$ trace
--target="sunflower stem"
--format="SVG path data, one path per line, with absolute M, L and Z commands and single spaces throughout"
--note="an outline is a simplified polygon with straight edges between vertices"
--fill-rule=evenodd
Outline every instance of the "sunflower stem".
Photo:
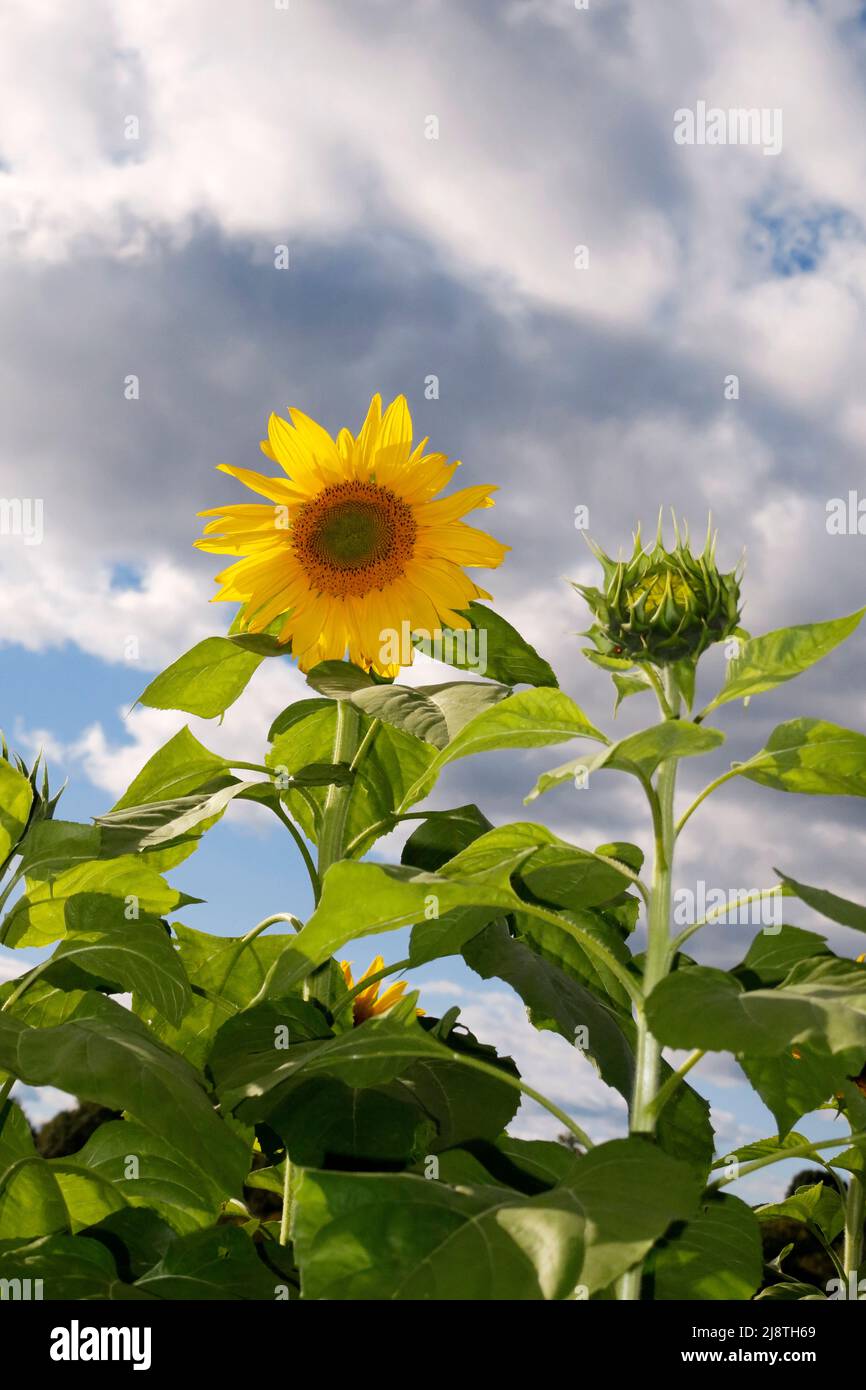
M 660 764 L 654 791 L 654 863 L 648 910 L 647 941 L 643 986 L 644 1001 L 667 974 L 671 965 L 671 920 L 673 855 L 675 842 L 674 801 L 677 765 L 676 759 L 667 759 Z M 645 1004 L 642 1000 L 637 1007 L 637 1036 L 634 1078 L 629 1129 L 631 1134 L 653 1138 L 658 1114 L 656 1103 L 660 1080 L 661 1048 L 646 1020 Z M 620 1301 L 635 1301 L 641 1298 L 642 1262 L 621 1276 L 616 1295 Z M 679 712 L 679 698 L 670 670 L 666 668 L 664 674 L 664 706 L 659 699 L 660 707 L 668 706 L 675 717 Z
M 293 1197 L 294 1177 L 294 1167 L 286 1150 L 283 1190 L 283 1203 L 279 1234 L 279 1246 L 284 1246 L 288 1244 L 289 1239 Z
M 344 785 L 331 784 L 328 789 L 322 815 L 318 851 L 318 874 L 321 881 L 330 866 L 343 857 L 345 829 L 352 784 Z M 351 765 L 358 750 L 360 726 L 360 713 L 348 700 L 339 700 L 337 706 L 333 759 L 334 764 L 344 763 Z

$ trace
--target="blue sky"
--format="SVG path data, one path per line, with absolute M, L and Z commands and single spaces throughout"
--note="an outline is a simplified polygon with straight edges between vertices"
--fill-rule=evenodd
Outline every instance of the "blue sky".
M 592 534 L 612 551 L 673 502 L 700 534 L 712 509 L 726 566 L 747 549 L 746 624 L 752 631 L 843 614 L 864 603 L 866 537 L 827 535 L 827 500 L 866 488 L 862 353 L 866 292 L 866 32 L 855 0 L 703 0 L 702 4 L 513 0 L 491 7 L 436 0 L 289 0 L 287 8 L 156 0 L 141 8 L 96 0 L 85 17 L 57 0 L 38 7 L 10 0 L 0 66 L 0 103 L 15 103 L 0 124 L 0 267 L 4 308 L 0 427 L 0 496 L 44 499 L 44 543 L 0 537 L 0 723 L 25 754 L 44 744 L 55 780 L 69 776 L 65 815 L 98 815 L 184 718 L 130 707 L 152 672 L 228 620 L 209 600 L 216 563 L 192 549 L 198 509 L 239 498 L 240 488 L 212 470 L 219 461 L 255 467 L 267 413 L 295 404 L 333 429 L 359 424 L 372 391 L 407 394 L 418 433 L 463 463 L 462 482 L 501 485 L 489 527 L 514 550 L 488 585 L 502 611 L 534 641 L 593 720 L 610 722 L 608 686 L 578 655 L 586 615 L 563 576 L 592 582 L 593 564 L 572 523 L 575 505 L 589 505 Z M 863 809 L 829 797 L 818 803 L 735 785 L 695 820 L 679 866 L 680 883 L 767 884 L 774 863 L 863 899 Z M 306 887 L 277 828 L 230 815 L 177 876 L 178 885 L 209 900 L 188 921 L 211 931 L 238 932 L 273 910 L 306 911 Z M 532 1035 L 506 990 L 446 961 L 419 972 L 428 1009 L 459 1001 L 472 1027 L 507 1051 L 601 1138 L 622 1129 L 622 1110 L 560 1039 Z M 521 798 L 553 756 L 529 754 L 458 764 L 436 789 L 435 806 L 476 800 L 496 824 L 537 815 L 577 844 L 646 837 L 633 791 L 600 778 L 583 800 L 560 793 L 524 809 Z M 863 646 L 855 640 L 806 678 L 720 716 L 729 740 L 713 769 L 758 747 L 775 723 L 801 713 L 864 728 Z M 196 735 L 219 751 L 255 759 L 270 718 L 305 689 L 290 663 L 266 663 L 221 728 L 192 721 Z M 783 111 L 783 149 L 675 145 L 674 111 L 697 103 Z M 771 1120 L 726 1058 L 710 1058 L 692 1075 L 714 1104 L 724 1147 L 771 1132 Z M 700 940 L 700 959 L 728 965 L 746 953 L 750 930 L 720 927 Z M 826 928 L 835 950 L 860 950 L 853 933 Z M 522 1111 L 523 1133 L 549 1134 L 545 1118 Z M 624 732 L 644 718 L 633 700 L 619 716 Z M 124 399 L 126 375 L 139 376 L 140 399 Z M 289 270 L 273 266 L 278 245 L 290 247 Z M 773 1171 L 759 1191 L 777 1193 L 785 1177 Z M 424 399 L 428 375 L 439 376 L 439 399 Z M 589 267 L 575 269 L 575 246 L 588 247 Z M 739 398 L 725 399 L 724 381 L 737 374 Z M 684 799 L 704 777 L 686 770 Z M 130 635 L 141 656 L 124 659 Z

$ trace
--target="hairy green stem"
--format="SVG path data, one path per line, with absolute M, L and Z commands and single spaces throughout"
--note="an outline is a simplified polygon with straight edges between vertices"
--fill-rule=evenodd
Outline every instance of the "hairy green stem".
M 651 797 L 654 829 L 654 859 L 648 913 L 643 992 L 645 1000 L 669 971 L 671 962 L 671 937 L 672 873 L 675 842 L 674 809 L 677 763 L 674 758 L 660 763 Z M 637 1035 L 634 1078 L 629 1128 L 631 1135 L 654 1136 L 657 1121 L 656 1098 L 659 1089 L 661 1046 L 648 1027 L 643 1001 L 636 1008 Z M 618 1298 L 623 1301 L 635 1301 L 640 1299 L 642 1265 L 638 1264 L 621 1277 L 617 1291 Z M 670 671 L 666 669 L 664 675 L 664 692 L 659 701 L 662 713 L 678 714 L 679 699 Z
M 292 1211 L 294 1179 L 294 1167 L 286 1150 L 285 1163 L 285 1170 L 283 1188 L 283 1203 L 279 1234 L 279 1243 L 282 1247 L 288 1244 Z
M 318 873 L 321 881 L 329 867 L 343 856 L 345 827 L 352 784 L 342 785 L 331 784 L 328 789 L 323 810 L 319 835 L 318 858 Z M 360 713 L 348 700 L 339 700 L 337 706 L 333 762 L 351 764 L 359 749 Z
M 861 1176 L 851 1172 L 845 1208 L 845 1220 L 843 1262 L 846 1281 L 852 1276 L 854 1285 L 858 1282 L 860 1269 L 863 1261 L 864 1223 L 866 1216 L 866 1194 Z

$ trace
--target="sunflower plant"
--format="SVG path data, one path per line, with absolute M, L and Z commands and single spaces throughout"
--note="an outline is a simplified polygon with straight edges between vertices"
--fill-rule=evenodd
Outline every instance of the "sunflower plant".
M 458 465 L 414 442 L 407 402 L 373 400 L 359 432 L 331 435 L 299 411 L 271 419 L 262 447 L 272 471 L 223 469 L 266 501 L 208 509 L 201 549 L 230 557 L 217 598 L 237 605 L 227 635 L 206 638 L 154 679 L 139 698 L 149 706 L 220 719 L 266 660 L 296 661 L 310 689 L 274 719 L 256 763 L 215 754 L 184 727 L 150 758 L 114 807 L 88 826 L 64 820 L 45 777 L 3 748 L 0 760 L 0 936 L 4 949 L 38 952 L 0 991 L 0 1289 L 41 1278 L 47 1299 L 780 1299 L 849 1297 L 861 1280 L 866 1129 L 866 964 L 833 953 L 820 933 L 783 923 L 780 905 L 796 898 L 817 915 L 863 932 L 866 908 L 776 869 L 767 887 L 678 919 L 674 897 L 678 845 L 710 798 L 741 778 L 790 794 L 866 796 L 866 736 L 819 719 L 787 719 L 751 757 L 718 770 L 688 806 L 677 788 L 682 759 L 720 756 L 723 707 L 785 685 L 852 635 L 866 612 L 750 637 L 741 626 L 741 570 L 720 571 L 712 535 L 696 554 L 684 533 L 615 561 L 598 548 L 599 586 L 577 586 L 592 615 L 585 655 L 617 695 L 659 710 L 639 732 L 614 739 L 561 690 L 551 666 L 496 610 L 466 570 L 497 568 L 507 548 L 462 518 L 491 504 L 492 485 L 445 491 Z M 437 1018 L 421 1008 L 411 970 L 450 955 L 515 989 L 534 1028 L 559 1034 L 628 1106 L 628 1133 L 599 1142 L 555 1099 L 527 1083 L 512 1059 L 470 1033 L 453 1007 Z M 464 757 L 570 743 L 578 753 L 540 777 L 526 799 L 566 797 L 577 820 L 591 780 L 615 772 L 637 783 L 646 805 L 647 848 L 623 840 L 593 847 L 566 842 L 535 819 L 494 826 L 476 804 L 433 810 L 426 801 L 443 770 Z M 312 912 L 284 903 L 231 938 L 206 932 L 207 905 L 172 887 L 172 874 L 237 801 L 255 801 L 278 820 L 309 879 Z M 707 1053 L 730 1052 L 775 1119 L 777 1132 L 732 1154 L 718 1152 L 707 1103 L 691 1083 Z M 37 1148 L 13 1087 L 53 1086 L 112 1111 L 76 1152 L 46 1158 Z M 820 1164 L 828 1180 L 755 1210 L 728 1189 L 738 1178 L 791 1157 Z M 740 964 L 727 971 L 697 963 L 702 934 L 744 906 L 774 909 Z M 826 1256 L 827 1278 L 809 1283 L 784 1249 L 764 1266 L 761 1235 L 781 1220 L 806 1228 Z M 567 1141 L 519 1139 L 508 1133 L 521 1103 L 542 1109 Z M 400 682 L 418 647 L 451 664 L 454 678 L 423 686 Z M 698 708 L 698 664 L 719 643 L 729 656 L 722 689 Z M 836 1137 L 814 1143 L 795 1126 L 821 1106 L 836 1114 Z M 398 865 L 365 857 L 383 835 L 409 830 Z M 408 929 L 402 952 L 372 955 L 366 939 Z

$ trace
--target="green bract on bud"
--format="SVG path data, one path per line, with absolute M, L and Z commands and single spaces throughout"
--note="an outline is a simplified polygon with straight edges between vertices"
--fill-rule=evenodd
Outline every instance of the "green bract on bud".
M 696 556 L 690 549 L 687 529 L 682 539 L 674 516 L 675 547 L 669 551 L 663 547 L 661 521 L 653 548 L 644 550 L 638 527 L 630 559 L 614 561 L 592 542 L 588 542 L 604 570 L 604 589 L 573 585 L 588 603 L 597 623 L 588 632 L 599 652 L 609 657 L 650 662 L 658 666 L 700 656 L 705 649 L 737 632 L 740 619 L 740 572 L 720 573 L 715 562 L 716 536 L 709 531 L 703 551 Z

